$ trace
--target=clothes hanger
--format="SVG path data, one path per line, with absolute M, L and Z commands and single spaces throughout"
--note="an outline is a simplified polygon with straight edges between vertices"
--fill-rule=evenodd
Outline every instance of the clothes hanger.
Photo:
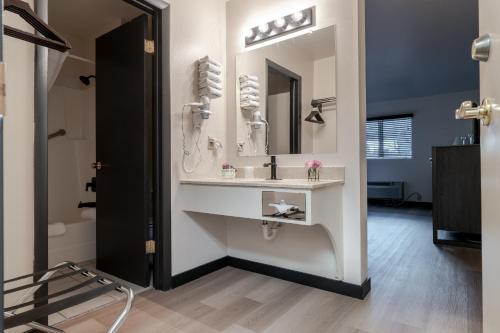
M 313 106 L 313 110 L 311 112 L 305 119 L 305 121 L 306 121 L 319 124 L 324 124 L 325 122 L 321 115 L 322 111 L 322 103 L 316 104 L 313 103 L 312 106 Z
M 8 26 L 4 26 L 4 31 L 5 35 L 26 41 L 38 45 L 47 47 L 61 52 L 65 52 L 71 48 L 70 43 L 65 38 L 61 36 L 53 29 L 44 22 L 30 7 L 27 3 L 21 0 L 4 0 L 4 10 L 12 12 L 19 15 L 22 18 L 35 29 L 35 31 L 39 32 L 42 36 L 27 32 Z

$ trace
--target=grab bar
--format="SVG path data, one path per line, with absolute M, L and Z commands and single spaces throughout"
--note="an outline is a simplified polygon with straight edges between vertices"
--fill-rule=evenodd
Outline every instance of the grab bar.
M 59 130 L 55 132 L 48 135 L 48 140 L 61 136 L 65 136 L 66 135 L 66 131 L 63 129 L 59 129 Z

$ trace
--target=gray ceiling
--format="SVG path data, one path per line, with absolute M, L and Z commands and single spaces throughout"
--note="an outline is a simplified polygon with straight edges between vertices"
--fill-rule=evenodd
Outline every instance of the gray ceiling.
M 367 95 L 368 102 L 375 102 L 426 96 L 479 89 L 479 65 L 470 59 L 470 44 L 478 36 L 478 0 L 366 0 Z

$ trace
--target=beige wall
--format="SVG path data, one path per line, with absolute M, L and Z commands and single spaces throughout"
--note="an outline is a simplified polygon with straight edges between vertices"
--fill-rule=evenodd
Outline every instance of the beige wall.
M 4 37 L 6 72 L 7 102 L 7 114 L 5 118 L 4 143 L 4 174 L 5 184 L 4 193 L 5 197 L 4 201 L 5 209 L 4 217 L 5 223 L 4 249 L 5 253 L 5 279 L 31 272 L 33 263 L 33 231 L 34 207 L 33 203 L 34 189 L 33 159 L 34 147 L 34 45 L 9 37 Z M 29 31 L 31 27 L 13 13 L 5 13 L 5 23 L 18 28 Z
M 359 285 L 367 278 L 366 219 L 366 173 L 364 169 L 364 125 L 365 121 L 364 92 L 364 72 L 362 56 L 364 52 L 364 37 L 359 25 L 363 18 L 357 16 L 365 9 L 361 8 L 363 2 L 336 0 L 299 0 L 295 1 L 283 0 L 230 0 L 227 4 L 227 83 L 235 82 L 235 55 L 244 51 L 244 35 L 247 28 L 316 4 L 317 22 L 317 29 L 332 25 L 337 26 L 337 91 L 338 95 L 337 130 L 337 154 L 316 154 L 313 158 L 319 158 L 327 165 L 346 166 L 346 181 L 343 192 L 343 202 L 344 244 L 345 280 Z M 262 165 L 268 158 L 246 157 L 238 157 L 235 149 L 236 137 L 234 107 L 236 103 L 234 85 L 229 84 L 227 91 L 228 131 L 227 135 L 228 159 L 237 166 Z M 238 238 L 244 237 L 244 230 L 234 223 L 228 232 L 229 254 L 233 252 L 252 260 L 261 261 L 269 260 L 265 255 L 256 255 L 254 249 L 240 251 Z M 312 159 L 312 155 L 295 156 L 278 156 L 278 165 L 302 166 L 307 159 Z M 279 252 L 293 258 L 291 251 L 298 255 L 312 244 L 304 242 L 301 247 L 290 247 L 283 244 Z M 299 228 L 287 225 L 288 233 L 296 235 L 302 232 Z M 321 242 L 322 235 L 319 229 L 316 237 L 311 237 L 311 242 Z M 323 252 L 331 251 L 328 242 L 324 239 Z M 292 262 L 295 267 L 307 268 L 304 262 Z M 331 272 L 325 271 L 321 272 L 330 276 Z M 324 261 L 318 260 L 318 265 Z M 260 227 L 256 223 L 254 228 Z M 284 263 L 291 267 L 291 263 Z
M 225 0 L 172 0 L 170 10 L 171 23 L 170 28 L 170 39 L 171 59 L 170 63 L 171 95 L 171 117 L 172 131 L 171 135 L 172 167 L 172 271 L 174 275 L 222 257 L 226 256 L 226 225 L 223 217 L 185 213 L 178 208 L 178 196 L 179 182 L 180 178 L 211 176 L 216 175 L 220 167 L 226 160 L 224 151 L 217 153 L 207 150 L 208 136 L 212 136 L 226 143 L 226 125 L 225 102 L 226 91 L 224 91 L 224 97 L 212 100 L 211 108 L 213 115 L 203 123 L 200 145 L 203 157 L 203 161 L 197 171 L 190 175 L 184 173 L 181 166 L 182 154 L 182 147 L 181 114 L 184 104 L 199 100 L 194 91 L 197 84 L 196 77 L 197 70 L 195 66 L 196 60 L 208 55 L 225 65 Z M 186 130 L 191 122 L 187 116 Z

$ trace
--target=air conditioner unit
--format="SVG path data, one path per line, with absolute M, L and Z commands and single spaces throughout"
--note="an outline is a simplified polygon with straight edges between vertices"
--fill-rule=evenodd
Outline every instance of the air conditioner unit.
M 404 200 L 404 182 L 368 182 L 368 199 L 375 199 L 396 200 Z

